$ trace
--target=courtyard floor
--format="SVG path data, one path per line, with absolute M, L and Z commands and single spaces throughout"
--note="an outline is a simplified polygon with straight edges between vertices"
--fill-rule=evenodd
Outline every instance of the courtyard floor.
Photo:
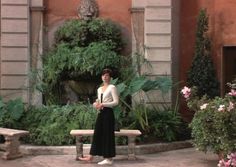
M 209 153 L 206 154 L 195 150 L 194 148 L 186 148 L 188 149 L 183 149 L 153 154 L 138 155 L 136 160 L 129 160 L 124 156 L 117 156 L 114 160 L 114 164 L 111 166 L 118 167 L 129 167 L 133 166 L 138 167 L 217 167 L 218 159 L 216 155 Z M 86 167 L 91 167 L 100 166 L 96 164 L 100 159 L 100 157 L 96 157 L 92 163 L 88 163 L 77 161 L 75 161 L 75 155 L 40 155 L 36 156 L 26 156 L 22 158 L 14 160 L 7 161 L 3 160 L 0 160 L 0 167 L 77 167 L 81 166 Z

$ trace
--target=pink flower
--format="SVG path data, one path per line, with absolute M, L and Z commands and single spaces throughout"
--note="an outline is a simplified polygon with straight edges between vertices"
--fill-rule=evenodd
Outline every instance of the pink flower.
M 236 90 L 232 89 L 231 88 L 231 92 L 227 93 L 232 96 L 236 96 Z
M 220 167 L 224 167 L 224 160 L 220 160 L 217 166 Z
M 234 102 L 233 104 L 230 100 L 229 105 L 227 108 L 227 111 L 232 111 L 230 110 L 234 109 Z
M 230 166 L 231 164 L 231 160 L 228 160 L 226 161 L 222 159 L 223 160 L 220 160 L 217 166 L 220 167 L 232 167 Z
M 184 87 L 181 91 L 184 96 L 186 99 L 190 97 L 191 93 L 191 89 L 185 86 Z
M 236 167 L 236 153 L 232 153 L 229 155 L 229 159 L 231 160 L 231 165 L 234 167 Z
M 226 160 L 222 159 L 220 160 L 217 166 L 220 167 L 236 167 L 236 153 L 232 153 L 228 155 L 227 154 L 227 159 Z

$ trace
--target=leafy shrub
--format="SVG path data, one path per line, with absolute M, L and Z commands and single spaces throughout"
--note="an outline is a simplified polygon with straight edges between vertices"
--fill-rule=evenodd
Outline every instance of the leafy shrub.
M 235 146 L 236 138 L 236 111 L 233 107 L 233 103 L 231 98 L 228 97 L 222 98 L 217 97 L 207 103 L 206 103 L 201 106 L 202 110 L 198 111 L 195 115 L 190 125 L 192 129 L 192 135 L 194 139 L 194 145 L 200 150 L 205 152 L 210 150 L 216 153 L 222 153 L 227 154 L 231 152 L 236 150 L 236 144 Z
M 153 142 L 164 141 L 172 141 L 189 139 L 190 133 L 189 131 L 187 132 L 187 125 L 183 123 L 183 122 L 179 114 L 174 111 L 158 111 L 148 108 L 144 105 L 140 104 L 141 105 L 137 106 L 131 111 L 127 113 L 126 112 L 127 116 L 122 117 L 122 123 L 123 127 L 129 128 L 132 129 L 137 129 L 141 130 L 142 134 L 142 136 L 137 139 L 141 142 L 152 142 L 153 139 L 155 141 Z M 189 135 L 185 134 L 185 138 L 183 137 L 181 138 L 180 134 L 182 134 L 183 130 L 188 133 Z M 146 124 L 142 124 L 139 122 L 146 122 Z M 147 114 L 146 116 L 142 116 L 142 114 Z M 146 118 L 147 120 L 143 120 L 141 119 Z M 146 109 L 146 112 L 142 111 Z
M 85 47 L 89 45 L 90 43 L 95 42 L 100 42 L 105 41 L 110 43 L 114 46 L 113 49 L 114 51 L 119 52 L 123 49 L 124 43 L 122 39 L 120 28 L 121 27 L 117 24 L 116 24 L 110 20 L 106 20 L 98 18 L 99 19 L 94 19 L 88 22 L 83 20 L 70 20 L 68 21 L 56 31 L 55 36 L 55 44 L 57 45 L 62 43 L 66 43 L 69 44 L 70 48 L 79 47 Z
M 94 109 L 90 106 L 79 104 L 80 105 L 74 105 L 58 106 L 54 105 L 52 106 L 43 106 L 39 108 L 33 107 L 29 108 L 29 109 L 25 114 L 24 118 L 22 121 L 23 126 L 30 131 L 30 136 L 24 140 L 29 143 L 39 145 L 65 145 L 74 144 L 75 140 L 70 134 L 71 129 L 90 129 L 94 128 L 95 119 L 96 117 L 96 113 Z
M 9 128 L 20 129 L 21 125 L 20 122 L 19 122 L 23 115 L 24 109 L 24 105 L 21 99 L 10 100 L 7 102 L 5 104 L 0 96 L 0 126 L 2 127 Z
M 52 99 L 56 97 L 60 97 L 61 91 L 60 83 L 64 80 L 81 80 L 85 79 L 94 80 L 94 82 L 98 82 L 96 80 L 100 74 L 104 67 L 111 67 L 118 69 L 120 65 L 120 56 L 118 56 L 116 52 L 112 51 L 112 46 L 108 45 L 106 42 L 102 42 L 98 43 L 93 41 L 88 47 L 84 48 L 77 47 L 70 49 L 68 45 L 62 43 L 56 47 L 58 48 L 49 53 L 45 63 L 43 71 L 44 73 L 44 81 L 41 85 L 40 90 L 46 94 L 46 98 Z
M 213 151 L 214 153 L 226 155 L 231 152 L 235 152 L 236 148 L 236 115 L 236 110 L 235 106 L 236 102 L 236 91 L 234 86 L 231 90 L 225 97 L 215 97 L 214 99 L 210 99 L 205 96 L 201 98 L 198 97 L 196 91 L 199 91 L 194 88 L 189 88 L 185 87 L 182 91 L 187 101 L 189 107 L 195 110 L 196 112 L 190 126 L 192 129 L 192 135 L 194 139 L 193 142 L 195 146 L 200 150 L 205 152 L 209 151 Z
M 149 120 L 149 124 L 151 125 L 150 130 L 151 128 L 150 132 L 154 133 L 155 136 L 165 141 L 172 141 L 177 140 L 178 133 L 180 132 L 181 118 L 179 114 L 175 112 L 171 111 L 160 111 L 156 113 L 153 112 L 153 116 L 151 116 L 152 120 Z M 153 119 L 154 118 L 156 119 Z

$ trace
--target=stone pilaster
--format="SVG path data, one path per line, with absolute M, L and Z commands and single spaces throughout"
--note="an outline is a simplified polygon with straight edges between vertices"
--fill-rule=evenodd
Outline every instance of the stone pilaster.
M 30 11 L 31 19 L 31 23 L 30 27 L 31 31 L 31 36 L 30 61 L 31 62 L 30 65 L 32 71 L 35 71 L 39 74 L 36 75 L 42 75 L 40 72 L 42 68 L 42 58 L 41 58 L 43 51 L 43 15 L 44 7 L 43 0 L 31 0 Z M 34 89 L 35 85 L 36 83 L 37 85 L 37 80 L 33 78 L 31 78 L 30 81 L 30 99 L 31 99 L 30 103 L 34 105 L 41 105 L 42 103 L 42 95 L 38 90 Z
M 178 14 L 176 9 L 178 8 L 179 0 L 166 0 L 132 0 L 132 9 L 142 8 L 144 12 L 143 22 L 144 28 L 143 34 L 144 42 L 143 41 L 144 49 L 144 53 L 145 57 L 148 61 L 151 64 L 152 68 L 143 67 L 142 72 L 151 77 L 164 76 L 169 76 L 177 81 L 178 71 L 178 39 L 175 34 L 178 34 L 178 30 L 173 28 L 173 24 L 178 25 L 178 20 L 175 19 L 179 17 L 174 14 Z M 152 91 L 148 103 L 153 104 L 159 104 L 163 103 L 163 99 L 159 98 L 161 96 L 159 91 Z M 169 92 L 169 94 L 165 95 L 165 103 L 172 103 L 172 92 Z M 133 36 L 133 43 L 137 43 L 139 41 Z M 133 45 L 133 51 L 137 50 L 137 46 Z M 140 18 L 137 22 L 141 22 Z M 138 24 L 134 22 L 133 25 Z
M 33 85 L 29 76 L 32 69 L 39 69 L 41 66 L 41 60 L 40 56 L 42 53 L 42 40 L 43 18 L 43 0 L 1 0 L 1 44 L 0 48 L 1 52 L 0 61 L 0 95 L 4 97 L 5 100 L 13 99 L 19 97 L 21 97 L 25 103 L 40 104 L 42 103 L 42 98 L 40 93 L 36 92 L 31 89 Z
M 1 69 L 0 72 L 0 95 L 4 97 L 5 100 L 18 97 L 22 97 L 24 102 L 27 103 L 29 102 L 29 93 L 28 89 L 29 85 L 28 75 L 29 69 L 29 43 L 30 39 L 29 28 L 29 22 L 30 18 L 29 13 L 29 0 L 1 0 L 1 32 L 0 30 L 1 36 L 1 42 L 0 51 L 1 49 L 0 64 Z

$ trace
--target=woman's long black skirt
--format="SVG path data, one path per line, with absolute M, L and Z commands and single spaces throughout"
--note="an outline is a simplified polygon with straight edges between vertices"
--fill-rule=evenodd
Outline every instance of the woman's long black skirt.
M 96 156 L 94 155 L 103 156 L 104 158 L 108 158 L 115 157 L 116 153 L 115 148 L 115 138 L 114 129 L 115 120 L 113 110 L 112 108 L 104 107 L 100 112 L 98 115 L 95 126 L 93 139 L 91 147 L 90 154 Z

